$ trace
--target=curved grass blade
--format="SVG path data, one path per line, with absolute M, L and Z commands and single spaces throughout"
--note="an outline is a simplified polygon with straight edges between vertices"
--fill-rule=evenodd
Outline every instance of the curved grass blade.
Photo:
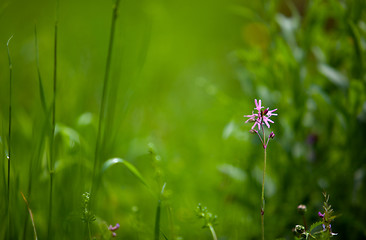
M 129 171 L 139 179 L 146 187 L 150 189 L 150 187 L 147 183 L 146 181 L 141 174 L 136 168 L 136 167 L 127 161 L 123 159 L 119 158 L 114 158 L 106 161 L 103 165 L 102 170 L 102 174 L 108 169 L 113 166 L 117 164 L 121 164 L 126 167 Z
M 35 238 L 37 240 L 38 238 L 37 239 L 37 234 L 34 220 L 32 211 L 31 210 L 29 206 L 29 204 L 23 193 L 21 191 L 21 194 L 27 206 L 31 220 L 32 220 L 32 224 Z
M 156 212 L 155 225 L 155 236 L 154 240 L 159 240 L 160 232 L 160 219 L 161 207 L 161 203 L 162 199 L 161 199 L 165 189 L 166 183 L 164 183 L 164 184 L 161 191 L 159 196 L 157 208 Z

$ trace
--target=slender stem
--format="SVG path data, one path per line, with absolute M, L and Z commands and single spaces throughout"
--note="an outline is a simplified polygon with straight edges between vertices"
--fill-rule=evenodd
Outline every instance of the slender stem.
M 212 225 L 210 223 L 209 226 L 213 239 L 213 240 L 217 240 L 217 237 L 214 229 Z
M 55 122 L 56 110 L 56 100 L 57 78 L 57 44 L 58 22 L 58 12 L 59 4 L 58 0 L 56 0 L 56 17 L 55 21 L 54 42 L 54 60 L 53 83 L 53 90 L 52 113 L 52 122 L 50 140 L 50 147 L 49 152 L 50 156 L 50 164 L 49 168 L 50 180 L 49 203 L 48 229 L 48 238 L 46 239 L 52 239 L 52 217 L 53 195 L 53 189 L 54 167 L 53 169 L 54 161 L 54 142 L 55 126 L 56 120 Z
M 90 227 L 90 223 L 88 220 L 87 226 L 89 234 L 89 239 L 92 240 L 91 232 Z
M 102 134 L 102 127 L 103 127 L 106 104 L 106 99 L 109 80 L 110 67 L 111 63 L 111 59 L 113 47 L 116 21 L 118 16 L 117 12 L 120 0 L 116 0 L 116 2 L 113 7 L 113 11 L 111 27 L 110 32 L 109 44 L 106 63 L 106 67 L 105 71 L 103 89 L 99 115 L 99 119 L 97 137 L 95 151 L 94 159 L 93 176 L 91 190 L 91 195 L 94 196 L 97 188 L 96 185 L 98 180 L 95 178 L 98 176 L 97 171 L 101 148 Z
M 11 133 L 12 113 L 12 63 L 10 55 L 9 44 L 9 43 L 13 36 L 11 36 L 7 42 L 8 59 L 9 63 L 9 117 L 8 122 L 9 120 L 8 127 L 8 156 L 7 154 L 8 167 L 7 172 L 8 170 L 7 193 L 7 205 L 8 225 L 8 237 L 10 237 L 10 174 L 11 154 Z
M 303 215 L 302 217 L 303 219 L 303 221 L 305 228 L 306 231 L 308 229 L 307 224 L 305 217 L 305 215 Z
M 261 136 L 260 135 L 258 131 L 256 131 L 257 134 L 260 139 L 260 142 L 261 140 L 263 147 L 264 145 L 264 143 Z
M 261 220 L 262 236 L 262 240 L 264 240 L 264 210 L 265 206 L 264 189 L 265 181 L 266 165 L 266 148 L 264 148 L 264 165 L 263 172 L 262 189 L 262 194 L 261 198 L 262 202 L 261 213 Z

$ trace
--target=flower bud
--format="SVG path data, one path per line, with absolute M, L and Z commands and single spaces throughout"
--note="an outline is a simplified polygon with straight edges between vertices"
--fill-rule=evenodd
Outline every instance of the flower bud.
M 274 131 L 272 131 L 269 136 L 269 138 L 273 139 L 275 136 L 276 135 L 272 132 Z
M 300 238 L 302 235 L 303 234 L 305 233 L 305 227 L 301 225 L 296 225 L 294 229 L 293 230 L 294 233 L 296 237 Z
M 301 205 L 298 206 L 297 209 L 300 215 L 305 215 L 305 214 L 307 210 L 307 209 L 306 205 L 301 204 Z

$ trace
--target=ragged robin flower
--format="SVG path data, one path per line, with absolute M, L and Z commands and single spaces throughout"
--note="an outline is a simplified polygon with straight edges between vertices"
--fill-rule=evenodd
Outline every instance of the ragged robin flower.
M 248 117 L 249 119 L 246 120 L 245 123 L 252 122 L 254 122 L 254 124 L 251 129 L 254 129 L 257 125 L 259 131 L 264 123 L 268 128 L 270 128 L 270 124 L 268 123 L 275 123 L 269 118 L 272 116 L 277 116 L 276 112 L 275 114 L 274 112 L 278 109 L 269 110 L 269 108 L 262 110 L 262 108 L 264 108 L 261 104 L 261 100 L 257 101 L 257 99 L 255 99 L 255 103 L 256 107 L 254 108 L 256 111 L 255 113 L 253 110 L 251 115 L 244 115 L 244 117 Z

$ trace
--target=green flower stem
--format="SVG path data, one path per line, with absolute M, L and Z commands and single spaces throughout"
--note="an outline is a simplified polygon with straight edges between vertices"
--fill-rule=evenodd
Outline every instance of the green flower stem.
M 261 205 L 261 224 L 262 236 L 262 240 L 264 240 L 264 210 L 265 206 L 264 191 L 265 180 L 266 166 L 266 149 L 267 147 L 265 133 L 262 121 L 261 124 L 261 128 L 263 135 L 263 141 L 264 155 L 264 159 L 263 176 L 262 184 Z
M 212 225 L 211 224 L 207 225 L 209 226 L 213 239 L 213 240 L 217 240 L 217 237 L 214 229 Z
M 91 232 L 90 228 L 90 224 L 88 221 L 87 226 L 89 235 L 89 239 L 92 240 Z
M 263 172 L 262 189 L 262 194 L 261 198 L 262 202 L 261 213 L 261 220 L 262 236 L 262 240 L 264 240 L 264 209 L 265 205 L 264 192 L 265 176 L 266 170 L 266 148 L 264 148 L 264 165 Z

